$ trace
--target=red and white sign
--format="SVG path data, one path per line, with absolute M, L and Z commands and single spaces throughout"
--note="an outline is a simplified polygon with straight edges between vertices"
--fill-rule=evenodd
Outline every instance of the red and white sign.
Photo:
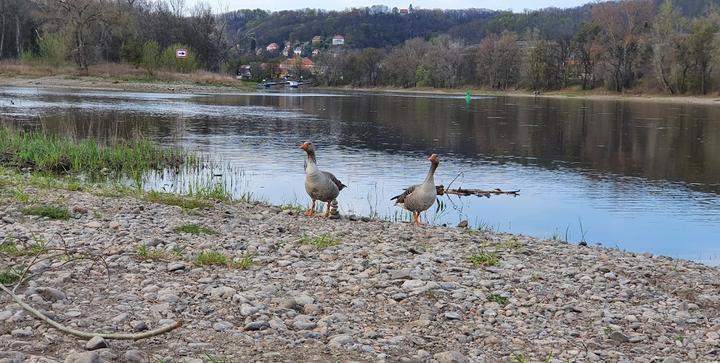
M 188 55 L 188 53 L 187 49 L 177 49 L 176 52 L 176 58 L 186 58 Z

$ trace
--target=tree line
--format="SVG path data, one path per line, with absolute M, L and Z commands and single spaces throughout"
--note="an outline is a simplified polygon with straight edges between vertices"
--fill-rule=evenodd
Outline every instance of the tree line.
M 325 54 L 317 63 L 320 68 L 319 81 L 327 85 L 348 85 L 358 87 L 392 86 L 397 87 L 441 87 L 478 86 L 499 90 L 518 89 L 543 90 L 557 90 L 573 86 L 585 89 L 602 87 L 618 92 L 631 90 L 648 91 L 661 90 L 671 94 L 706 94 L 719 88 L 720 71 L 713 66 L 720 60 L 718 32 L 720 17 L 715 9 L 710 6 L 702 15 L 691 18 L 683 17 L 683 11 L 668 0 L 658 4 L 650 0 L 632 0 L 594 4 L 587 19 L 577 24 L 571 33 L 549 37 L 537 28 L 529 28 L 520 33 L 506 30 L 487 34 L 476 44 L 469 44 L 461 39 L 446 34 L 426 39 L 418 38 L 406 41 L 402 46 L 379 49 L 339 49 Z
M 256 52 L 272 42 L 310 48 L 312 38 L 318 35 L 327 39 L 336 34 L 344 35 L 347 43 L 341 47 L 324 46 L 315 58 L 315 81 L 324 85 L 419 87 L 456 87 L 477 86 L 501 90 L 514 89 L 555 90 L 573 86 L 584 89 L 603 88 L 618 92 L 630 90 L 647 91 L 661 90 L 671 94 L 705 94 L 719 90 L 720 78 L 717 67 L 719 16 L 715 0 L 631 0 L 594 3 L 570 9 L 551 8 L 519 13 L 473 9 L 462 10 L 390 9 L 381 5 L 337 11 L 309 9 L 274 12 L 259 10 L 221 11 L 203 3 L 190 7 L 182 0 L 0 0 L 0 59 L 38 60 L 51 65 L 74 63 L 83 71 L 93 63 L 127 62 L 149 70 L 160 69 L 188 72 L 197 69 L 235 74 L 240 64 L 252 64 L 253 74 L 265 77 L 269 71 L 265 64 L 277 67 L 282 55 Z M 177 48 L 188 48 L 190 57 L 179 62 L 174 56 Z

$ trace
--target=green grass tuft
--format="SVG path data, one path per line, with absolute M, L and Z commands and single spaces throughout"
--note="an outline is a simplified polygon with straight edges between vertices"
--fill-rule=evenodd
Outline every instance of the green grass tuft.
M 304 235 L 298 242 L 299 245 L 311 245 L 321 250 L 327 248 L 339 245 L 341 242 L 340 240 L 331 236 L 327 234 L 323 234 L 314 238 Z
M 500 295 L 498 294 L 492 294 L 488 296 L 488 301 L 493 302 L 495 302 L 501 305 L 506 305 L 508 302 L 508 298 Z
M 235 268 L 243 270 L 248 269 L 254 265 L 255 263 L 252 256 L 251 255 L 247 255 L 240 259 L 235 261 L 232 261 L 229 265 L 229 267 Z
M 22 210 L 22 212 L 29 215 L 33 215 L 50 218 L 51 219 L 69 219 L 71 215 L 69 209 L 63 206 L 59 206 L 47 205 L 45 206 L 30 207 Z
M 166 254 L 162 250 L 148 247 L 148 246 L 142 244 L 137 246 L 135 253 L 136 258 L 141 261 L 160 261 L 166 259 Z
M 180 233 L 198 234 L 217 235 L 218 232 L 210 228 L 205 227 L 195 224 L 187 224 L 180 227 L 175 228 L 173 232 Z
M 195 265 L 200 266 L 227 266 L 228 264 L 227 257 L 223 254 L 216 251 L 209 250 L 207 251 L 202 251 L 195 259 Z
M 208 202 L 195 198 L 175 194 L 163 193 L 155 191 L 150 191 L 144 197 L 144 199 L 150 202 L 161 204 L 177 206 L 187 209 L 208 208 L 212 205 Z
M 3 270 L 5 271 L 0 271 L 0 284 L 5 285 L 9 285 L 14 283 L 18 281 L 20 277 L 20 275 L 17 271 L 13 270 Z
M 499 260 L 495 253 L 490 253 L 482 252 L 481 254 L 474 255 L 469 258 L 470 263 L 476 266 L 493 266 L 497 264 Z

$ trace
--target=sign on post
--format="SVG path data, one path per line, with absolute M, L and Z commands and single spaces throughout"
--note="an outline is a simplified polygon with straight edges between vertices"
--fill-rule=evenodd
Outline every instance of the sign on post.
M 176 58 L 181 59 L 186 58 L 188 54 L 188 53 L 187 49 L 176 49 Z

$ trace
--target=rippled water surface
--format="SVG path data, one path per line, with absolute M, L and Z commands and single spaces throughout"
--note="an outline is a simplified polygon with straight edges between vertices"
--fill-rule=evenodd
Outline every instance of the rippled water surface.
M 720 106 L 561 99 L 497 97 L 476 98 L 467 104 L 462 97 L 345 93 L 260 93 L 225 95 L 200 95 L 62 90 L 35 88 L 0 88 L 0 117 L 7 122 L 31 127 L 39 125 L 52 132 L 108 139 L 141 135 L 168 145 L 178 145 L 202 152 L 234 169 L 232 187 L 236 194 L 249 193 L 274 203 L 307 202 L 303 184 L 303 152 L 297 148 L 302 141 L 311 140 L 317 145 L 319 167 L 331 171 L 349 187 L 339 197 L 341 213 L 374 214 L 390 218 L 409 218 L 388 200 L 408 185 L 421 182 L 429 166 L 426 157 L 433 151 L 442 156 L 435 182 L 447 185 L 460 174 L 453 185 L 474 188 L 521 189 L 520 197 L 465 198 L 441 198 L 445 207 L 441 212 L 429 211 L 425 217 L 429 222 L 454 224 L 466 218 L 473 226 L 549 238 L 553 236 L 575 242 L 582 240 L 639 252 L 650 252 L 718 265 L 720 259 Z M 171 188 L 179 181 L 168 179 L 156 182 L 159 188 Z M 220 178 L 230 178 L 228 171 Z

